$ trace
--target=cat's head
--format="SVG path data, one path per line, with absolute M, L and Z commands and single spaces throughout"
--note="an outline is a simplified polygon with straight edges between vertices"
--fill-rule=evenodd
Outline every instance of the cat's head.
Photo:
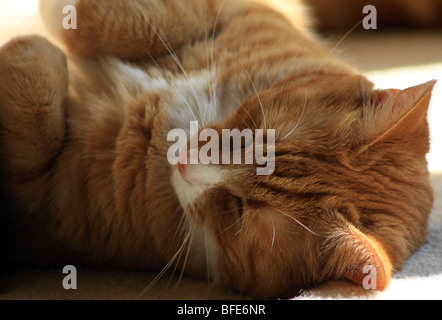
M 300 289 L 312 286 L 331 279 L 347 279 L 370 288 L 383 289 L 388 285 L 393 270 L 399 268 L 403 262 L 425 239 L 427 218 L 432 205 L 432 195 L 425 156 L 429 148 L 429 133 L 426 117 L 430 96 L 434 81 L 403 90 L 375 90 L 369 81 L 359 76 L 323 75 L 304 80 L 286 79 L 248 99 L 230 116 L 221 123 L 208 127 L 219 132 L 219 164 L 190 164 L 191 150 L 183 154 L 180 163 L 173 167 L 172 182 L 189 223 L 206 231 L 207 251 L 211 275 L 224 285 L 258 297 L 281 297 L 293 295 Z M 252 142 L 243 140 L 240 148 L 229 148 L 230 155 L 239 149 L 243 157 L 241 164 L 227 164 L 222 161 L 222 129 L 252 129 Z M 268 165 L 268 174 L 257 174 L 257 168 L 265 166 L 254 157 L 253 164 L 245 164 L 245 154 L 263 150 L 274 156 L 274 166 Z M 275 129 L 275 141 L 270 146 L 269 141 L 268 129 Z M 207 154 L 207 142 L 200 142 L 197 150 Z

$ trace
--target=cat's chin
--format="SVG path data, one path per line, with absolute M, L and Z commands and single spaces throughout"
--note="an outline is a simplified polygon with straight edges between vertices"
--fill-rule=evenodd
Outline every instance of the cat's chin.
M 200 196 L 211 186 L 198 183 L 194 181 L 189 181 L 183 177 L 183 174 L 180 170 L 179 165 L 172 166 L 171 182 L 189 224 L 189 237 L 192 238 L 190 246 L 189 257 L 189 264 L 196 273 L 203 278 L 208 278 L 216 284 L 220 284 L 220 279 L 218 261 L 219 250 L 213 238 L 204 226 L 199 225 L 191 216 L 188 209 L 196 200 Z
M 181 173 L 180 173 L 178 165 L 172 166 L 171 178 L 171 182 L 180 203 L 184 211 L 187 207 L 187 206 L 194 202 L 196 197 L 192 190 L 192 185 L 182 177 Z

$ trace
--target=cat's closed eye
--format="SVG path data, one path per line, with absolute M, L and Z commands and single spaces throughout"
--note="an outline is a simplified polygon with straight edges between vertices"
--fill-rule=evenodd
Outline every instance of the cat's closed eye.
M 234 196 L 236 201 L 236 210 L 240 218 L 243 214 L 243 199 L 240 197 Z

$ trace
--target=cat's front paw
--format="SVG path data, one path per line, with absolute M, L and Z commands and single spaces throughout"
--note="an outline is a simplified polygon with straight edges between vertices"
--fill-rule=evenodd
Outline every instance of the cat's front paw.
M 21 105 L 30 105 L 34 103 L 43 103 L 53 95 L 53 88 L 67 88 L 68 83 L 67 79 L 68 72 L 66 58 L 62 51 L 53 45 L 43 37 L 34 36 L 22 36 L 14 38 L 0 48 L 0 96 L 2 108 L 8 105 L 20 106 Z
M 35 57 L 40 59 L 44 59 L 49 61 L 53 61 L 53 59 L 60 60 L 65 60 L 63 52 L 43 37 L 38 35 L 30 35 L 28 36 L 18 36 L 11 39 L 0 48 L 0 58 L 2 62 L 9 61 L 17 61 L 25 59 L 31 59 Z

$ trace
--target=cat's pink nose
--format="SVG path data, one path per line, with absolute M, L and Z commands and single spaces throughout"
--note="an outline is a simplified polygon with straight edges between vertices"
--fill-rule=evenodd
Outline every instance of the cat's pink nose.
M 179 171 L 183 177 L 184 179 L 185 177 L 185 172 L 186 164 L 180 163 L 178 163 L 178 167 Z
M 183 152 L 180 157 L 178 161 L 178 169 L 184 179 L 187 180 L 186 177 L 186 166 L 188 162 L 189 156 L 189 151 L 185 152 Z

